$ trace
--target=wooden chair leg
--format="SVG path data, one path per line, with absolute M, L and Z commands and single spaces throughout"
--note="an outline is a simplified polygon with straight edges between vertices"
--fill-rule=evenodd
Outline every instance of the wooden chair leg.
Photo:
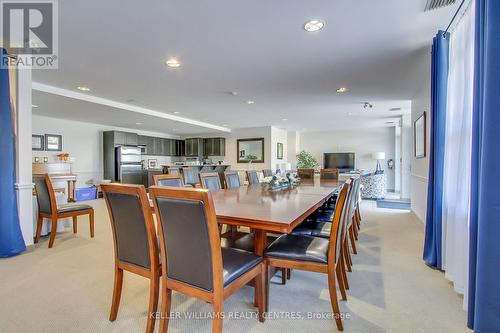
M 345 259 L 345 255 L 342 253 L 340 257 L 340 263 L 341 273 L 343 278 L 345 290 L 349 290 L 349 284 L 347 279 Z
M 287 279 L 290 280 L 291 278 L 291 273 L 292 269 L 290 268 L 288 269 L 287 270 Z
M 113 292 L 112 301 L 109 319 L 110 321 L 114 321 L 116 319 L 120 303 L 122 289 L 123 281 L 123 270 L 116 267 L 115 271 Z
M 72 218 L 73 222 L 73 233 L 75 233 L 76 235 L 77 231 L 77 216 L 73 216 Z
M 212 333 L 222 333 L 223 323 L 223 315 L 222 317 L 223 309 L 223 299 L 222 297 L 218 297 L 214 300 L 213 307 L 213 311 L 214 313 L 212 325 Z
M 262 268 L 261 274 L 255 277 L 254 282 L 255 280 L 255 292 L 257 301 L 258 309 L 258 317 L 260 322 L 264 322 L 265 294 L 264 287 L 265 281 L 264 272 L 264 268 Z M 264 266 L 264 264 L 261 265 Z
M 162 296 L 161 313 L 159 332 L 160 333 L 165 333 L 168 331 L 169 319 L 171 308 L 172 290 L 166 288 L 166 280 L 162 278 L 162 288 L 163 292 Z
M 36 234 L 34 242 L 35 244 L 39 242 L 41 235 L 42 228 L 43 224 L 43 217 L 40 215 L 39 214 L 37 221 L 37 225 Z
M 51 248 L 52 248 L 55 238 L 57 231 L 57 221 L 58 221 L 57 217 L 52 217 L 51 221 L 52 223 L 52 225 L 50 237 L 48 247 Z
M 263 285 L 264 293 L 264 312 L 268 312 L 269 306 L 269 297 L 270 287 L 269 270 L 269 266 L 266 264 L 265 263 L 263 267 L 264 283 L 264 287 Z
M 337 297 L 337 293 L 335 281 L 335 274 L 332 269 L 328 274 L 328 279 L 329 291 L 331 302 L 332 307 L 334 314 L 335 319 L 337 328 L 339 331 L 343 331 L 343 327 L 340 315 L 340 310 Z
M 350 252 L 348 248 L 347 239 L 346 239 L 343 246 L 344 248 L 345 261 L 347 269 L 347 271 L 351 272 L 352 270 L 351 265 L 352 267 L 352 260 L 351 262 Z
M 146 329 L 146 333 L 153 333 L 154 331 L 155 322 L 158 303 L 159 292 L 160 278 L 159 274 L 155 274 L 151 277 L 150 284 L 150 294 L 149 299 L 148 316 Z
M 353 221 L 352 227 L 351 227 L 353 231 L 353 233 L 355 240 L 358 240 L 358 233 L 356 221 Z
M 341 271 L 341 268 L 340 264 L 337 264 L 336 271 L 336 275 L 339 286 L 340 291 L 342 296 L 342 300 L 346 301 L 347 299 L 345 286 L 343 278 Z
M 281 284 L 284 285 L 286 285 L 287 275 L 287 269 L 285 268 L 281 268 L 281 276 L 282 280 Z
M 93 208 L 90 212 L 89 217 L 90 231 L 90 235 L 92 239 L 94 236 L 94 211 Z
M 356 249 L 354 235 L 353 228 L 352 225 L 349 229 L 350 245 L 351 243 L 352 249 L 354 254 L 357 254 L 357 250 Z

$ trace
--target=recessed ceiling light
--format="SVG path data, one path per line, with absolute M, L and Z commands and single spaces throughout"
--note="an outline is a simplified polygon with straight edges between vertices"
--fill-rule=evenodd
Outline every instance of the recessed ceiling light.
M 177 128 L 173 128 L 172 131 L 178 131 L 178 129 Z
M 305 23 L 304 26 L 303 26 L 306 31 L 311 32 L 316 32 L 320 30 L 324 27 L 325 23 L 325 22 L 319 19 L 314 19 Z
M 178 68 L 182 65 L 181 64 L 178 60 L 174 58 L 171 58 L 166 61 L 166 65 L 172 68 Z
M 141 122 L 137 122 L 134 124 L 138 125 L 142 125 L 142 123 Z
M 351 116 L 355 114 L 353 112 L 349 112 L 348 115 Z
M 227 127 L 229 125 L 225 124 L 222 124 L 222 126 Z
M 32 108 L 38 108 L 38 105 L 36 105 L 32 104 Z
M 230 91 L 230 94 L 233 96 L 237 96 L 238 94 L 238 92 L 234 91 Z
M 179 114 L 181 112 L 178 111 L 176 111 L 172 113 L 176 114 Z
M 90 91 L 90 88 L 83 86 L 78 86 L 77 89 L 81 91 Z
M 283 118 L 282 121 L 288 121 L 288 119 L 287 118 Z
M 255 101 L 251 100 L 249 100 L 245 102 L 249 105 L 255 104 Z
M 336 92 L 339 93 L 343 93 L 347 92 L 347 88 L 345 87 L 340 87 L 336 89 Z

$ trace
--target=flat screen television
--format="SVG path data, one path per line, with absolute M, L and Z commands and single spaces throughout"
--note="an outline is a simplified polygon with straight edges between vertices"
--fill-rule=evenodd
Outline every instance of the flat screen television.
M 355 153 L 324 153 L 324 168 L 336 168 L 343 172 L 350 171 L 355 169 Z

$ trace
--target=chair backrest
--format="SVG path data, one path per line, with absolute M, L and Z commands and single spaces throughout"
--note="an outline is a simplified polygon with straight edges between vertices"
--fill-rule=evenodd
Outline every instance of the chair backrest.
M 202 173 L 207 173 L 207 172 L 209 173 L 214 171 L 214 166 L 208 165 L 204 165 L 200 170 L 199 172 Z
M 153 175 L 154 185 L 161 186 L 182 187 L 184 186 L 183 180 L 181 175 L 179 174 L 162 174 L 158 175 Z
M 222 263 L 221 248 L 215 211 L 211 195 L 207 189 L 173 188 L 164 188 L 153 186 L 150 190 L 150 194 L 154 203 L 156 215 L 159 219 L 158 230 L 160 241 L 163 274 L 169 279 L 210 291 L 222 286 Z
M 259 184 L 259 178 L 257 172 L 258 171 L 252 170 L 248 170 L 247 172 L 246 170 L 247 179 L 249 183 L 249 185 Z
M 226 171 L 225 173 L 224 171 L 225 183 L 226 188 L 230 189 L 233 188 L 239 188 L 241 185 L 240 179 L 239 175 L 237 171 Z
M 341 248 L 343 239 L 344 228 L 344 224 L 343 222 L 345 217 L 349 193 L 351 192 L 352 184 L 350 178 L 343 184 L 339 193 L 336 205 L 334 214 L 332 220 L 332 227 L 330 233 L 330 241 L 328 253 L 328 259 L 335 258 L 334 263 L 337 263 L 339 256 L 341 252 Z
M 155 270 L 159 267 L 158 251 L 158 246 L 154 223 L 150 204 L 145 189 L 143 185 L 102 184 L 101 188 L 107 205 L 112 227 L 116 259 L 131 264 L 148 269 Z
M 182 171 L 184 178 L 184 183 L 187 184 L 192 185 L 197 184 L 199 183 L 198 172 L 198 171 L 191 167 L 183 167 Z
M 181 174 L 180 169 L 178 168 L 168 168 L 168 174 Z
M 326 169 L 321 169 L 320 172 L 320 179 L 325 179 L 338 180 L 339 176 L 339 170 L 336 168 L 328 168 Z
M 54 190 L 53 191 L 52 183 L 48 174 L 42 174 L 33 176 L 33 181 L 35 185 L 35 190 L 37 199 L 38 207 L 40 213 L 50 214 L 54 211 L 57 211 L 57 207 Z
M 271 169 L 263 169 L 262 172 L 263 172 L 263 176 L 265 177 L 269 177 L 273 176 L 273 173 Z
M 310 169 L 300 168 L 298 170 L 297 168 L 297 173 L 300 178 L 307 179 L 313 179 L 314 177 L 314 169 Z
M 220 180 L 219 174 L 214 172 L 210 173 L 206 172 L 208 173 L 199 173 L 200 182 L 202 188 L 210 190 L 221 190 L 222 186 Z

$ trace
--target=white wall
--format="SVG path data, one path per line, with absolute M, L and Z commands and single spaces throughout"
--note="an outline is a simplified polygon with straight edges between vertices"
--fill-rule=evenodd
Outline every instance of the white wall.
M 57 134 L 62 135 L 63 147 L 63 152 L 68 152 L 71 158 L 75 159 L 72 165 L 72 172 L 78 175 L 77 186 L 84 186 L 87 181 L 91 179 L 98 181 L 102 180 L 103 176 L 102 137 L 103 131 L 112 130 L 122 130 L 145 135 L 149 135 L 168 138 L 173 136 L 156 133 L 113 127 L 102 125 L 60 119 L 34 115 L 32 123 L 32 133 L 41 135 L 46 134 Z M 42 162 L 44 156 L 48 156 L 50 162 L 56 161 L 56 155 L 61 152 L 36 151 L 32 151 L 32 157 L 39 156 Z
M 300 138 L 300 150 L 304 150 L 314 155 L 317 159 L 320 165 L 323 166 L 323 153 L 346 152 L 354 152 L 356 156 L 355 166 L 357 169 L 374 171 L 376 167 L 376 161 L 371 158 L 371 154 L 375 152 L 386 152 L 386 160 L 380 162 L 387 175 L 387 188 L 393 190 L 395 185 L 394 174 L 394 170 L 388 170 L 386 162 L 389 159 L 394 159 L 395 155 L 395 131 L 394 127 L 383 127 L 381 128 L 369 128 L 354 130 L 324 131 L 318 132 L 302 132 Z
M 411 155 L 411 206 L 412 210 L 422 222 L 424 222 L 426 213 L 427 201 L 428 171 L 430 140 L 430 126 L 431 122 L 430 105 L 431 80 L 430 75 L 430 53 L 421 65 L 422 71 L 426 73 L 425 79 L 416 95 L 412 98 L 411 117 L 411 125 L 425 110 L 426 114 L 426 154 L 425 158 L 415 159 L 413 149 Z M 413 135 L 411 135 L 413 148 Z
M 400 172 L 401 184 L 401 198 L 407 199 L 411 198 L 411 167 L 412 157 L 414 156 L 412 142 L 413 142 L 412 135 L 412 128 L 411 115 L 403 115 L 401 121 L 402 125 L 401 130 L 401 168 Z
M 296 156 L 300 151 L 300 132 L 296 131 L 288 131 L 287 136 L 287 152 L 288 162 L 291 163 L 291 168 L 294 169 L 296 168 Z
M 288 159 L 288 137 L 287 130 L 282 129 L 275 127 L 271 127 L 271 163 L 270 167 L 273 171 L 279 168 L 278 166 L 283 163 L 287 163 Z M 283 159 L 277 159 L 277 144 L 282 142 L 283 146 Z

